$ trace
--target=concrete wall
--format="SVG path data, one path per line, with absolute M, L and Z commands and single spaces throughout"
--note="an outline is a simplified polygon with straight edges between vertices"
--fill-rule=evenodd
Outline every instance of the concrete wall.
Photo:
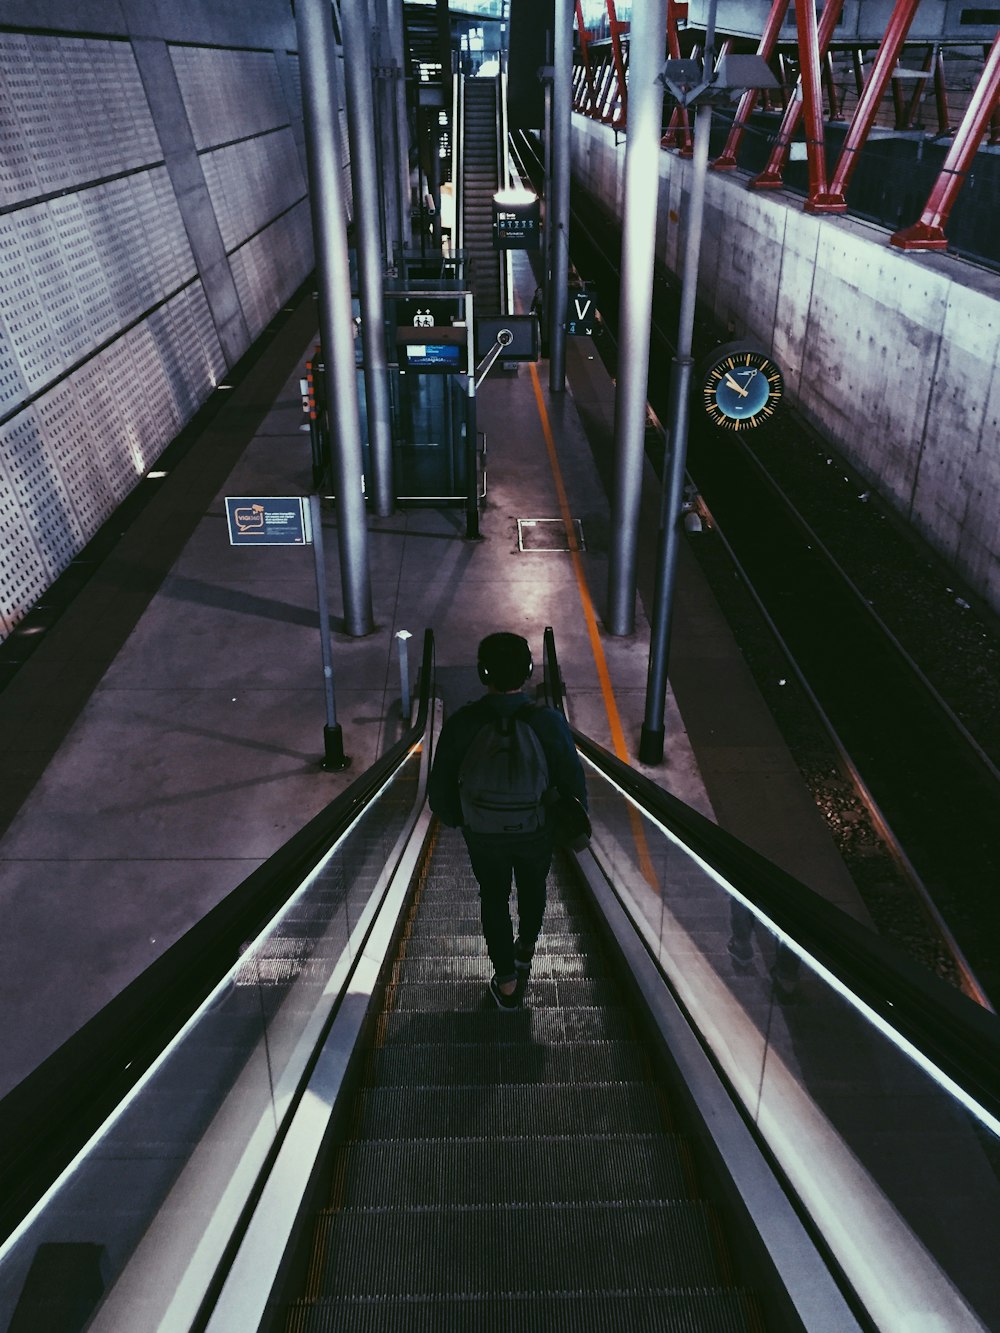
M 772 350 L 784 371 L 788 398 L 871 484 L 952 565 L 969 587 L 1000 613 L 1000 276 L 943 255 L 907 254 L 889 246 L 888 231 L 844 217 L 816 217 L 803 212 L 802 199 L 782 193 L 750 192 L 742 173 L 708 173 L 699 281 L 699 301 L 733 337 L 751 336 Z M 625 148 L 605 126 L 573 116 L 573 180 L 621 216 Z M 691 166 L 673 153 L 661 152 L 656 256 L 676 275 L 681 268 Z
M 295 27 L 287 0 L 23 0 L 0 0 L 0 639 L 4 638 L 108 518 L 313 267 Z

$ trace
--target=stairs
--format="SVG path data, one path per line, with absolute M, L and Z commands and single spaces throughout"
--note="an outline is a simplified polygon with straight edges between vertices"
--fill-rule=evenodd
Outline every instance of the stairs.
M 668 1096 L 650 1065 L 568 866 L 553 866 L 544 930 L 537 948 L 524 1010 L 500 1012 L 486 990 L 491 971 L 480 929 L 477 891 L 460 834 L 441 830 L 411 910 L 346 1138 L 337 1149 L 329 1202 L 317 1217 L 306 1294 L 288 1310 L 287 1333 L 459 1330 L 480 1333 L 539 1330 L 659 1330 L 758 1333 L 765 1328 L 754 1295 L 732 1284 L 718 1221 L 698 1195 L 688 1146 L 672 1124 Z
M 474 78 L 464 80 L 463 167 L 462 205 L 463 211 L 463 247 L 466 259 L 466 273 L 473 295 L 475 316 L 501 313 L 501 253 L 493 247 L 492 228 L 493 197 L 499 186 L 497 155 L 497 98 L 499 94 L 499 81 L 495 78 Z

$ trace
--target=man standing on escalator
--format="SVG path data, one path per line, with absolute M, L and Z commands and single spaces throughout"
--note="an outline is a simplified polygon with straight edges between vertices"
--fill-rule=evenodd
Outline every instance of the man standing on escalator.
M 546 819 L 546 806 L 556 796 L 587 809 L 586 781 L 567 722 L 559 711 L 534 704 L 523 688 L 533 671 L 532 653 L 524 637 L 501 631 L 488 636 L 478 645 L 477 668 L 488 694 L 458 710 L 442 727 L 429 782 L 429 806 L 445 825 L 462 829 L 480 894 L 482 927 L 494 972 L 489 992 L 502 1010 L 513 1010 L 521 1005 L 545 908 L 546 882 L 554 847 L 551 819 Z M 519 933 L 515 941 L 509 906 L 512 880 L 516 883 Z

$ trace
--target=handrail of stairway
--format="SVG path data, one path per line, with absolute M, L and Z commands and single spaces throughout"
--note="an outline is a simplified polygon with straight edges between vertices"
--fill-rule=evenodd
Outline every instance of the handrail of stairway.
M 890 942 L 882 939 L 828 901 L 571 726 L 578 751 L 641 808 L 679 839 L 851 992 L 994 1118 L 1000 1120 L 1000 1019 L 914 961 Z M 545 688 L 550 704 L 563 712 L 564 691 L 552 629 L 546 627 L 544 645 Z
M 424 635 L 415 722 L 392 747 L 106 1005 L 0 1101 L 0 1240 L 9 1234 L 135 1084 L 238 959 L 244 947 L 278 911 L 317 862 L 378 793 L 425 735 L 434 688 L 434 636 L 429 628 Z

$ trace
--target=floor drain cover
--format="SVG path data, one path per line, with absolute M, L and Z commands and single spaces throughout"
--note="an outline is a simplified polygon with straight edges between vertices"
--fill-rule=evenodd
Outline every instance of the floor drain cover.
M 572 519 L 570 532 L 562 519 L 539 518 L 537 519 L 518 519 L 518 550 L 525 552 L 567 552 L 573 550 L 582 551 L 586 549 L 584 540 L 581 519 Z

